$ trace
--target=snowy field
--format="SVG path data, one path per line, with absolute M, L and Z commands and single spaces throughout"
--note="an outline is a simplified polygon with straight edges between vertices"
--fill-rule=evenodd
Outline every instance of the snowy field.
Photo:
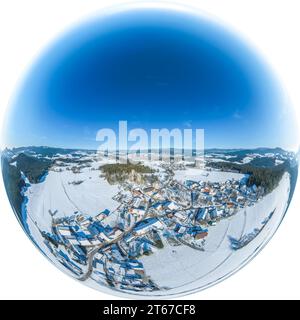
M 174 179 L 178 180 L 178 181 L 182 182 L 186 180 L 204 181 L 217 182 L 224 182 L 228 180 L 229 179 L 241 180 L 244 176 L 243 174 L 230 172 L 212 171 L 208 171 L 200 169 L 194 168 L 189 168 L 185 170 L 179 170 L 175 171 L 175 174 Z
M 49 210 L 52 212 L 57 211 L 56 217 L 70 216 L 77 212 L 93 216 L 106 209 L 108 209 L 113 212 L 119 204 L 111 198 L 119 191 L 117 185 L 110 185 L 105 179 L 100 177 L 101 172 L 98 170 L 91 170 L 92 168 L 97 169 L 102 162 L 95 162 L 91 168 L 83 168 L 80 173 L 75 174 L 71 171 L 64 168 L 62 172 L 57 172 L 50 170 L 44 182 L 33 184 L 29 187 L 25 194 L 28 199 L 27 206 L 27 222 L 30 234 L 40 248 L 53 263 L 65 272 L 69 273 L 69 271 L 62 267 L 52 255 L 47 247 L 43 242 L 39 229 L 46 231 L 51 231 L 51 217 Z M 107 219 L 111 220 L 115 220 L 116 216 L 112 213 Z M 75 185 L 71 183 L 75 181 L 83 181 L 81 184 Z
M 218 222 L 216 226 L 209 227 L 208 237 L 206 239 L 205 252 L 195 250 L 186 246 L 172 247 L 165 242 L 164 249 L 156 251 L 153 255 L 145 256 L 140 259 L 144 265 L 147 275 L 157 284 L 162 288 L 170 288 L 166 293 L 170 295 L 182 293 L 206 286 L 225 277 L 233 271 L 238 269 L 242 265 L 258 251 L 275 231 L 282 218 L 287 206 L 290 186 L 289 175 L 285 174 L 277 188 L 252 207 L 242 210 L 232 217 Z M 271 219 L 261 233 L 251 242 L 243 248 L 237 251 L 233 251 L 230 247 L 228 236 L 232 236 L 238 239 L 242 236 L 251 232 L 257 227 L 261 228 L 261 223 L 275 208 L 275 211 Z
M 84 168 L 81 173 L 75 174 L 71 171 L 64 170 L 63 172 L 58 172 L 50 171 L 44 182 L 37 184 L 33 184 L 28 190 L 26 195 L 28 198 L 27 210 L 29 216 L 38 223 L 43 230 L 48 230 L 51 223 L 51 217 L 48 210 L 57 211 L 56 217 L 70 216 L 77 212 L 88 215 L 93 216 L 106 209 L 112 211 L 116 209 L 119 204 L 111 198 L 119 191 L 117 185 L 110 185 L 104 178 L 100 178 L 100 170 L 91 171 L 90 168 Z M 80 184 L 76 186 L 71 183 L 75 181 L 84 181 Z

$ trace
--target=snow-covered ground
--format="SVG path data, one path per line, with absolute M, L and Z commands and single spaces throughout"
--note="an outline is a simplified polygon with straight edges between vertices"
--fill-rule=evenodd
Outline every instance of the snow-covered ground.
M 243 174 L 230 172 L 213 171 L 208 171 L 200 169 L 194 168 L 189 168 L 185 170 L 179 170 L 175 171 L 175 174 L 174 179 L 178 180 L 178 181 L 182 182 L 186 180 L 204 181 L 217 182 L 224 182 L 228 180 L 229 179 L 241 180 L 244 176 Z
M 98 170 L 91 170 L 92 168 L 98 169 L 102 162 L 94 162 L 91 168 L 83 168 L 80 173 L 75 174 L 70 170 L 68 170 L 64 167 L 62 172 L 57 172 L 50 170 L 46 178 L 43 182 L 36 184 L 32 184 L 27 190 L 25 194 L 28 200 L 26 205 L 27 213 L 27 224 L 31 236 L 39 247 L 53 263 L 65 272 L 70 272 L 60 265 L 50 252 L 48 248 L 43 242 L 43 238 L 40 233 L 39 229 L 43 231 L 51 231 L 51 217 L 49 210 L 53 212 L 57 211 L 56 217 L 70 216 L 77 212 L 91 216 L 95 215 L 108 208 L 112 213 L 119 204 L 111 198 L 119 191 L 117 185 L 110 185 L 104 178 L 100 177 L 101 172 Z M 115 220 L 114 212 L 106 219 Z M 71 183 L 75 181 L 84 181 L 76 186 Z
M 176 294 L 206 286 L 222 278 L 236 269 L 245 261 L 254 254 L 276 229 L 286 209 L 290 186 L 289 175 L 285 174 L 277 188 L 253 206 L 239 212 L 235 216 L 225 219 L 210 227 L 206 241 L 204 252 L 193 249 L 184 245 L 175 247 L 171 246 L 164 240 L 164 248 L 149 256 L 143 256 L 140 260 L 144 265 L 146 273 L 160 288 L 166 288 L 168 295 Z M 74 173 L 64 167 L 52 168 L 43 182 L 30 185 L 25 194 L 28 200 L 26 205 L 27 211 L 27 224 L 31 235 L 42 251 L 61 269 L 68 273 L 51 254 L 48 248 L 44 244 L 38 228 L 45 231 L 50 231 L 51 219 L 49 212 L 57 211 L 56 217 L 70 216 L 76 212 L 93 216 L 106 209 L 114 211 L 119 204 L 111 198 L 118 193 L 118 186 L 109 184 L 101 175 L 101 171 L 97 169 L 105 162 L 98 160 L 91 163 L 91 167 L 82 168 L 80 173 Z M 245 175 L 236 173 L 216 171 L 207 171 L 195 168 L 175 171 L 175 179 L 182 181 L 189 179 L 216 182 L 224 182 L 229 179 L 241 180 Z M 254 228 L 261 228 L 261 222 L 274 210 L 275 211 L 271 219 L 263 230 L 255 239 L 242 249 L 234 252 L 230 247 L 229 236 L 239 239 L 240 237 L 253 231 Z M 97 284 L 89 280 L 86 284 L 97 288 Z M 110 221 L 115 219 L 114 213 L 109 217 Z M 68 164 L 69 169 L 75 164 Z M 83 181 L 79 184 L 73 183 Z M 155 295 L 156 291 L 150 294 Z M 157 164 L 156 169 L 160 169 Z
M 287 172 L 283 177 L 278 187 L 252 207 L 242 210 L 232 217 L 218 222 L 217 225 L 209 227 L 208 237 L 206 239 L 205 252 L 195 250 L 186 246 L 173 247 L 165 242 L 165 247 L 161 250 L 156 251 L 153 255 L 145 256 L 140 259 L 144 265 L 146 273 L 157 284 L 161 287 L 169 288 L 167 294 L 178 294 L 186 291 L 204 287 L 215 281 L 220 280 L 225 277 L 238 268 L 258 251 L 275 231 L 280 222 L 287 208 L 290 185 L 290 179 Z M 238 239 L 242 236 L 251 232 L 257 227 L 262 227 L 261 223 L 274 209 L 275 210 L 271 219 L 259 235 L 245 247 L 237 251 L 233 251 L 230 247 L 228 236 L 234 237 Z
M 75 212 L 79 212 L 88 215 L 93 216 L 106 209 L 112 211 L 116 209 L 119 204 L 111 198 L 119 191 L 117 185 L 110 185 L 105 179 L 100 177 L 100 171 L 89 168 L 84 168 L 81 173 L 75 174 L 69 170 L 65 170 L 61 172 L 50 171 L 44 182 L 37 184 L 33 184 L 28 190 L 26 195 L 28 198 L 27 210 L 32 219 L 38 223 L 38 226 L 44 230 L 48 230 L 51 225 L 51 217 L 48 210 L 57 211 L 56 217 L 70 216 Z M 75 181 L 83 181 L 81 184 L 75 185 L 71 183 Z
M 245 164 L 251 162 L 253 159 L 253 157 L 245 156 L 247 157 L 243 158 L 242 163 Z

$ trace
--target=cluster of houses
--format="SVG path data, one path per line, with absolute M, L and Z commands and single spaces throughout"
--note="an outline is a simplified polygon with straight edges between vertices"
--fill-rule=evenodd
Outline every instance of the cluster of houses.
M 204 220 L 208 221 L 212 221 L 220 217 L 224 217 L 232 215 L 238 210 L 249 206 L 253 206 L 263 195 L 263 189 L 254 185 L 252 186 L 247 186 L 246 178 L 239 181 L 232 179 L 222 183 L 220 182 L 211 183 L 202 181 L 198 182 L 188 180 L 184 183 L 191 191 L 191 198 L 192 206 L 199 209 L 198 210 L 194 220 L 198 221 Z
M 136 247 L 136 255 L 140 255 L 145 251 L 155 252 L 155 246 L 150 244 L 153 239 L 147 239 L 146 235 L 152 234 L 153 229 L 159 231 L 165 238 L 184 239 L 189 242 L 192 241 L 201 240 L 207 236 L 207 229 L 199 225 L 196 226 L 192 217 L 195 213 L 194 209 L 190 208 L 190 204 L 178 193 L 176 201 L 170 199 L 170 193 L 167 185 L 163 188 L 150 186 L 142 187 L 132 185 L 131 190 L 129 186 L 127 187 L 130 192 L 123 193 L 121 192 L 114 198 L 122 203 L 119 207 L 119 223 L 127 229 L 132 226 L 132 231 L 125 236 L 130 240 L 135 237 L 135 244 L 142 242 L 142 245 Z
M 163 248 L 166 243 L 179 245 L 184 244 L 196 249 L 203 250 L 208 231 L 208 227 L 223 217 L 234 214 L 237 210 L 254 204 L 262 194 L 262 190 L 253 186 L 249 188 L 246 184 L 246 179 L 238 181 L 232 179 L 225 182 L 211 182 L 187 180 L 183 183 L 177 182 L 171 174 L 160 180 L 148 185 L 128 181 L 123 183 L 118 194 L 113 198 L 120 203 L 114 214 L 115 218 L 112 225 L 110 225 L 111 211 L 105 210 L 93 217 L 75 213 L 71 217 L 57 218 L 52 214 L 52 232 L 42 232 L 45 243 L 60 263 L 78 276 L 82 276 L 87 270 L 89 263 L 89 253 L 99 248 L 92 262 L 93 270 L 90 276 L 97 282 L 121 289 L 132 290 L 155 290 L 156 286 L 145 274 L 143 266 L 138 260 L 141 256 L 148 255 Z M 241 245 L 241 238 L 237 241 L 232 240 L 232 246 L 237 247 Z
M 41 231 L 45 243 L 52 254 L 56 257 L 57 261 L 74 274 L 80 278 L 88 269 L 88 257 L 90 252 L 98 246 L 99 249 L 92 261 L 93 271 L 90 277 L 101 284 L 105 284 L 111 287 L 125 290 L 144 291 L 148 290 L 152 291 L 157 289 L 156 285 L 146 276 L 143 266 L 136 258 L 146 254 L 151 254 L 155 249 L 160 238 L 151 228 L 155 228 L 159 227 L 155 219 L 146 219 L 135 225 L 131 232 L 125 232 L 117 227 L 113 228 L 104 223 L 110 212 L 106 210 L 94 217 L 87 217 L 80 214 L 75 214 L 71 216 L 57 219 L 53 218 L 52 227 L 52 232 Z M 146 230 L 148 231 L 152 230 L 152 233 L 146 234 Z
M 147 277 L 142 263 L 136 259 L 133 258 L 124 253 L 123 249 L 118 244 L 114 244 L 104 249 L 99 251 L 94 258 L 93 263 L 94 270 L 91 278 L 101 284 L 107 284 L 113 288 L 130 291 L 153 291 L 159 289 L 151 279 Z
M 153 184 L 148 186 L 141 186 L 128 182 L 123 185 L 124 189 L 117 194 L 114 199 L 121 203 L 118 209 L 121 224 L 128 228 L 132 225 L 136 224 L 132 232 L 136 236 L 147 233 L 151 229 L 163 230 L 165 237 L 181 238 L 186 241 L 193 242 L 204 239 L 207 235 L 207 227 L 214 224 L 220 219 L 233 215 L 239 210 L 246 207 L 254 205 L 263 195 L 263 190 L 254 185 L 250 187 L 246 185 L 247 177 L 239 181 L 233 179 L 222 182 L 211 182 L 186 180 L 183 184 L 173 179 L 157 181 Z
M 57 219 L 53 217 L 51 231 L 52 232 L 40 231 L 44 239 L 44 242 L 52 254 L 56 257 L 59 262 L 69 270 L 79 276 L 82 275 L 87 264 L 87 254 L 96 246 L 100 246 L 117 240 L 122 233 L 120 229 L 111 227 L 108 225 L 102 225 L 103 220 L 110 214 L 109 210 L 106 210 L 94 217 L 91 217 L 76 213 L 74 215 Z
M 89 248 L 89 247 L 93 247 L 98 245 L 116 240 L 122 233 L 122 230 L 116 227 L 114 229 L 107 224 L 103 224 L 103 222 L 110 213 L 110 211 L 106 209 L 94 217 L 87 216 L 80 214 L 76 213 L 72 216 L 59 219 L 55 219 L 52 225 L 52 229 L 54 234 L 58 236 L 63 242 L 75 247 L 78 246 Z

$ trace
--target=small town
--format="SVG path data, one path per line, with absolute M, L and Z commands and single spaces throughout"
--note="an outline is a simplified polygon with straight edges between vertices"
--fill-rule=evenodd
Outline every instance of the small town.
M 121 153 L 116 161 L 115 154 L 106 152 L 100 154 L 94 150 L 74 150 L 45 147 L 30 147 L 6 151 L 3 160 L 7 181 L 15 191 L 11 198 L 18 217 L 27 233 L 44 254 L 59 268 L 75 278 L 94 288 L 105 287 L 116 291 L 149 295 L 172 290 L 178 286 L 194 282 L 212 272 L 222 275 L 222 264 L 234 259 L 236 254 L 246 256 L 255 250 L 278 217 L 279 213 L 284 211 L 290 200 L 289 196 L 294 188 L 297 175 L 297 163 L 295 155 L 280 149 L 230 150 L 214 149 L 206 152 L 205 160 L 197 154 L 183 158 L 180 152 L 167 159 L 157 153 L 157 160 L 151 160 L 147 150 L 138 155 L 129 154 L 130 161 L 121 161 Z
M 246 207 L 252 206 L 264 195 L 261 187 L 247 186 L 247 176 L 240 180 L 230 179 L 224 182 L 217 182 L 186 180 L 182 183 L 175 179 L 171 164 L 165 170 L 166 174 L 150 183 L 145 182 L 141 184 L 136 174 L 131 173 L 131 178 L 120 183 L 119 192 L 112 198 L 120 204 L 112 213 L 108 208 L 93 217 L 74 212 L 71 216 L 56 218 L 56 212 L 48 212 L 52 217 L 51 233 L 40 230 L 46 245 L 59 262 L 82 281 L 90 278 L 101 284 L 112 288 L 130 291 L 151 291 L 160 289 L 147 275 L 142 264 L 139 260 L 140 256 L 150 255 L 164 247 L 165 241 L 174 246 L 185 245 L 197 250 L 205 251 L 205 239 L 208 235 L 209 229 L 222 219 L 232 216 L 240 210 Z

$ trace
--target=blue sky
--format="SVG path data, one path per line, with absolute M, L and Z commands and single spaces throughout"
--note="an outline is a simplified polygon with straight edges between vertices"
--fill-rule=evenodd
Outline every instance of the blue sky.
M 153 128 L 201 128 L 205 130 L 205 147 L 234 148 L 244 148 L 262 146 L 292 148 L 297 142 L 294 118 L 283 94 L 267 68 L 257 55 L 234 36 L 220 26 L 184 13 L 161 10 L 144 10 L 140 9 L 102 17 L 76 27 L 49 46 L 32 67 L 15 96 L 8 116 L 5 134 L 5 142 L 9 146 L 46 145 L 50 146 L 80 148 L 97 148 L 96 133 L 101 128 L 116 128 L 119 120 L 127 120 L 130 128 L 142 128 L 146 130 Z

